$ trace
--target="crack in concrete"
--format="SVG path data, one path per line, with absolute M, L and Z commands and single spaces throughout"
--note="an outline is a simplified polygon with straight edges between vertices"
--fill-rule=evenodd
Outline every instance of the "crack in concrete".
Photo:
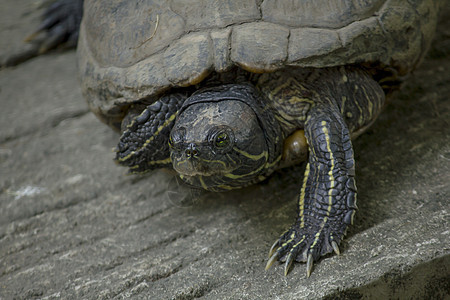
M 13 132 L 8 134 L 4 136 L 0 136 L 0 145 L 9 142 L 25 137 L 33 135 L 46 129 L 54 128 L 58 126 L 62 122 L 66 120 L 76 118 L 80 118 L 90 113 L 90 111 L 87 107 L 82 109 L 77 109 L 73 111 L 64 111 L 60 113 L 45 120 L 42 124 L 28 128 L 19 132 Z

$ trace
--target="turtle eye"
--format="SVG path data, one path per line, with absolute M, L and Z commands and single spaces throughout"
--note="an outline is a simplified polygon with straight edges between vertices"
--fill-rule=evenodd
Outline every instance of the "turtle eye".
M 233 130 L 227 126 L 225 125 L 220 125 L 222 126 L 217 126 L 211 129 L 209 135 L 208 140 L 211 144 L 214 149 L 220 152 L 225 152 L 232 148 L 234 143 L 234 137 Z
M 228 134 L 225 132 L 221 132 L 215 137 L 215 141 L 214 142 L 216 147 L 220 148 L 224 148 L 229 145 L 230 140 Z

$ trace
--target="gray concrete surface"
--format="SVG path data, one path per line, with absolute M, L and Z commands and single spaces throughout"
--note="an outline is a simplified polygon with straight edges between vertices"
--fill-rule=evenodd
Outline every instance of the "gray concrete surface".
M 293 221 L 295 214 L 295 198 L 301 182 L 301 167 L 282 170 L 273 175 L 267 182 L 234 192 L 221 194 L 194 194 L 183 200 L 181 196 L 190 192 L 179 187 L 171 175 L 161 171 L 144 176 L 125 176 L 126 170 L 114 164 L 112 150 L 119 136 L 102 124 L 89 112 L 78 87 L 74 51 L 53 53 L 31 59 L 13 67 L 3 67 L 15 54 L 34 50 L 20 43 L 37 21 L 35 2 L 7 0 L 0 4 L 0 106 L 0 299 L 120 299 L 129 297 L 155 299 L 415 299 L 442 299 L 450 297 L 450 100 L 450 21 L 443 16 L 433 47 L 425 61 L 409 80 L 369 131 L 354 142 L 357 163 L 358 211 L 355 222 L 343 244 L 341 256 L 329 256 L 316 264 L 311 278 L 305 278 L 305 264 L 296 264 L 288 277 L 283 277 L 283 267 L 277 264 L 269 271 L 264 271 L 268 250 L 273 242 Z M 449 9 L 443 15 L 450 15 Z

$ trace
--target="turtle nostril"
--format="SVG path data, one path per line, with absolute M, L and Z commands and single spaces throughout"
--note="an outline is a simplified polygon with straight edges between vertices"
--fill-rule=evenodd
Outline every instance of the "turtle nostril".
M 188 158 L 193 157 L 198 155 L 199 153 L 194 144 L 190 144 L 186 150 L 185 149 L 185 153 Z

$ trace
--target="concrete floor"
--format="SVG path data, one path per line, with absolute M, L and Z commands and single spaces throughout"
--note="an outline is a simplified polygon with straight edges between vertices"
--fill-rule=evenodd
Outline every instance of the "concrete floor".
M 267 182 L 244 189 L 224 194 L 192 194 L 179 187 L 172 176 L 161 171 L 144 176 L 125 176 L 126 170 L 114 164 L 112 150 L 119 137 L 94 117 L 81 96 L 76 77 L 75 51 L 56 52 L 26 60 L 35 54 L 32 46 L 23 44 L 22 39 L 38 22 L 37 8 L 25 0 L 6 0 L 0 6 L 0 82 L 0 299 L 99 299 L 120 298 L 177 299 L 317 299 L 438 299 L 450 297 L 450 100 L 450 21 L 443 17 L 432 49 L 422 65 L 411 77 L 370 130 L 355 141 L 359 209 L 353 226 L 343 244 L 341 256 L 334 255 L 318 261 L 310 278 L 305 278 L 305 264 L 296 264 L 288 277 L 283 277 L 283 266 L 277 264 L 268 271 L 263 271 L 272 242 L 291 224 L 295 216 L 295 200 L 302 178 L 302 166 L 282 170 L 274 174 Z

